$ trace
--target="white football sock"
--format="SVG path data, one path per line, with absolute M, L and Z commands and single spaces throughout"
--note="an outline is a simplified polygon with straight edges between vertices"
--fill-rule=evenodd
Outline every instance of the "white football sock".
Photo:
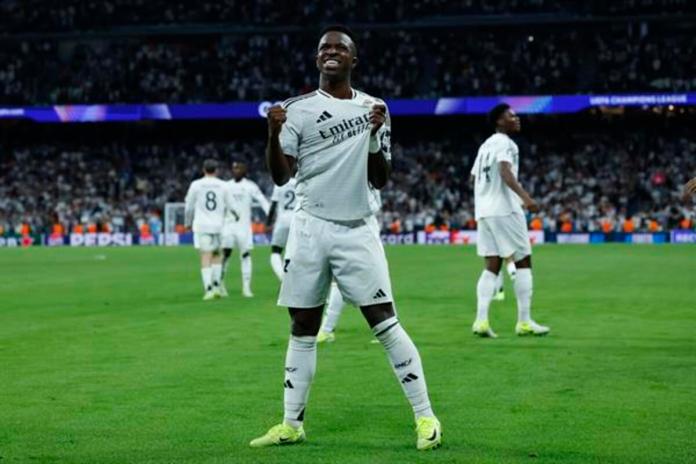
M 305 407 L 307 402 L 310 388 L 316 368 L 317 354 L 315 336 L 291 336 L 289 342 L 286 356 L 285 367 L 284 396 L 284 422 L 296 428 L 300 427 L 303 423 Z
M 210 267 L 204 267 L 206 268 L 201 268 L 201 272 L 202 280 L 205 292 L 211 289 L 212 289 L 212 268 Z
M 327 332 L 332 332 L 334 331 L 342 312 L 344 305 L 343 297 L 336 283 L 332 283 L 330 290 L 329 299 L 326 314 L 326 318 L 321 329 Z
M 531 309 L 531 301 L 533 285 L 532 273 L 530 268 L 524 268 L 520 269 L 517 269 L 517 276 L 514 285 L 518 309 L 518 322 L 529 322 L 531 317 L 530 315 Z
M 416 418 L 434 416 L 429 399 L 423 370 L 420 357 L 416 347 L 406 332 L 401 326 L 396 317 L 392 317 L 372 327 L 373 333 L 384 347 L 397 377 L 401 384 L 405 394 L 413 409 Z
M 280 253 L 271 253 L 270 260 L 271 266 L 275 274 L 282 283 L 283 277 L 283 267 L 282 258 Z
M 485 269 L 484 269 L 477 283 L 477 313 L 476 320 L 482 321 L 483 320 L 488 320 L 488 314 L 490 303 L 496 289 L 497 275 Z
M 504 280 L 504 275 L 502 270 L 501 270 L 496 277 L 496 281 L 495 288 L 493 293 L 494 297 L 498 292 L 503 290 Z
M 511 280 L 514 281 L 516 277 L 516 273 L 517 269 L 515 264 L 513 261 L 509 261 L 511 262 L 507 263 L 506 268 L 508 274 Z
M 219 262 L 218 264 L 212 264 L 211 266 L 211 270 L 212 278 L 211 276 L 212 284 L 215 288 L 216 287 L 220 285 L 221 279 L 222 270 L 222 266 Z
M 241 268 L 242 278 L 243 284 L 245 288 L 250 288 L 252 275 L 252 260 L 250 254 L 241 259 Z

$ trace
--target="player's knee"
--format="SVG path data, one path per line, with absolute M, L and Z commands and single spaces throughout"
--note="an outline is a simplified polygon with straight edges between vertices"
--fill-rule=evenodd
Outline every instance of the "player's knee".
M 485 259 L 485 264 L 486 270 L 495 274 L 499 273 L 502 266 L 502 259 L 497 256 L 486 256 Z
M 532 263 L 531 262 L 531 255 L 526 256 L 520 260 L 515 262 L 515 265 L 517 269 L 531 268 Z
M 274 246 L 274 244 L 271 248 L 271 252 L 273 253 L 282 254 L 283 248 L 278 246 Z
M 309 309 L 296 309 L 290 308 L 289 311 L 292 321 L 291 330 L 292 335 L 297 336 L 316 336 L 318 333 L 321 325 L 322 307 Z
M 392 303 L 382 303 L 374 305 L 364 306 L 360 308 L 363 315 L 371 328 L 384 321 L 395 316 L 394 308 Z

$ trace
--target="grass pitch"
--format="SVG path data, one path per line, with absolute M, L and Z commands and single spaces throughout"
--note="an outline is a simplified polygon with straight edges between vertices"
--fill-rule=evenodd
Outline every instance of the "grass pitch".
M 0 250 L 0 463 L 421 463 L 559 463 L 696 463 L 696 246 L 551 246 L 535 248 L 533 318 L 553 328 L 548 338 L 515 338 L 515 303 L 509 282 L 506 302 L 492 304 L 491 321 L 499 340 L 477 339 L 469 333 L 475 310 L 475 285 L 482 265 L 471 247 L 392 247 L 387 249 L 401 320 L 421 351 L 434 408 L 444 426 L 444 447 L 430 454 L 416 452 L 411 412 L 383 352 L 355 309 L 347 308 L 333 344 L 319 347 L 318 369 L 304 423 L 309 442 L 299 446 L 274 449 L 250 449 L 247 442 L 281 420 L 283 363 L 288 335 L 288 314 L 274 305 L 278 285 L 269 267 L 267 248 L 254 251 L 254 300 L 243 300 L 239 294 L 239 271 L 236 255 L 228 281 L 230 299 L 203 303 L 197 259 L 191 248 L 57 249 Z

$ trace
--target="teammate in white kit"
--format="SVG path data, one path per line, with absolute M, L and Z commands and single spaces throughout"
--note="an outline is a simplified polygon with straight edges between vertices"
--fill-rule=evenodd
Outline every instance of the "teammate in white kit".
M 520 132 L 520 120 L 508 104 L 499 104 L 489 112 L 489 121 L 496 131 L 480 147 L 471 173 L 475 192 L 475 214 L 478 225 L 477 254 L 484 258 L 485 266 L 477 285 L 477 316 L 471 330 L 476 334 L 485 337 L 496 337 L 488 322 L 488 310 L 496 288 L 496 281 L 504 259 L 512 258 L 515 263 L 516 275 L 514 286 L 518 308 L 518 320 L 515 330 L 518 335 L 546 335 L 550 328 L 538 324 L 531 319 L 532 274 L 531 269 L 531 246 L 522 204 L 532 212 L 537 212 L 539 207 L 517 180 L 519 164 L 519 149 L 509 134 Z
M 351 88 L 350 73 L 357 63 L 357 50 L 349 30 L 341 26 L 327 28 L 321 36 L 316 55 L 316 65 L 320 73 L 319 89 L 270 109 L 268 113 L 268 140 L 266 159 L 276 186 L 285 184 L 296 168 L 298 206 L 294 215 L 284 259 L 284 273 L 278 303 L 289 308 L 292 325 L 285 366 L 284 421 L 250 443 L 254 447 L 304 442 L 303 418 L 316 365 L 316 342 L 327 292 L 333 277 L 346 299 L 360 307 L 375 336 L 383 345 L 416 417 L 417 448 L 422 450 L 436 448 L 441 442 L 441 427 L 431 408 L 420 357 L 415 346 L 395 316 L 388 267 L 381 242 L 370 225 L 369 184 L 378 189 L 386 185 L 390 171 L 390 122 L 384 102 Z
M 227 296 L 227 291 L 224 283 L 224 279 L 232 252 L 234 248 L 239 249 L 242 279 L 242 293 L 244 297 L 254 297 L 251 288 L 252 268 L 251 252 L 253 248 L 253 235 L 251 217 L 253 201 L 257 202 L 267 215 L 269 211 L 269 203 L 256 183 L 246 178 L 247 172 L 246 164 L 239 162 L 234 162 L 232 166 L 233 179 L 227 182 L 228 187 L 235 202 L 235 210 L 230 210 L 226 216 L 222 235 L 223 263 L 222 277 L 220 287 L 222 296 Z
M 186 195 L 185 204 L 185 227 L 192 227 L 194 235 L 194 247 L 199 250 L 201 259 L 201 272 L 205 294 L 203 300 L 210 300 L 219 296 L 222 266 L 220 253 L 221 235 L 226 210 L 231 206 L 231 199 L 228 194 L 226 183 L 217 177 L 217 162 L 211 159 L 205 161 L 203 165 L 203 177 L 192 182 Z
M 270 210 L 267 220 L 267 226 L 275 219 L 271 241 L 271 256 L 270 258 L 271 266 L 278 279 L 282 281 L 283 274 L 282 252 L 286 246 L 293 213 L 296 203 L 296 194 L 295 189 L 296 181 L 293 176 L 285 185 L 279 186 L 275 186 L 272 193 Z

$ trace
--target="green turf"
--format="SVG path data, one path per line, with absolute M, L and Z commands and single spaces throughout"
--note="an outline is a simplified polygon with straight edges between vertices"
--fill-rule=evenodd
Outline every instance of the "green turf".
M 445 428 L 445 446 L 432 453 L 417 453 L 410 409 L 379 345 L 370 344 L 370 333 L 356 310 L 346 310 L 335 344 L 320 347 L 317 374 L 306 416 L 307 443 L 301 446 L 261 450 L 250 450 L 246 443 L 280 420 L 282 412 L 282 377 L 288 327 L 287 314 L 273 304 L 278 287 L 268 265 L 268 249 L 255 250 L 254 300 L 238 297 L 239 273 L 236 258 L 228 284 L 234 294 L 227 300 L 202 303 L 195 251 L 189 248 L 0 250 L 0 463 L 36 462 L 85 463 L 361 463 L 467 462 L 680 463 L 696 461 L 696 246 L 546 246 L 535 249 L 534 317 L 554 328 L 550 337 L 518 339 L 513 334 L 515 311 L 511 290 L 505 303 L 493 303 L 491 322 L 500 339 L 482 340 L 470 335 L 480 263 L 471 247 L 388 247 L 400 316 L 422 354 L 434 408 Z

